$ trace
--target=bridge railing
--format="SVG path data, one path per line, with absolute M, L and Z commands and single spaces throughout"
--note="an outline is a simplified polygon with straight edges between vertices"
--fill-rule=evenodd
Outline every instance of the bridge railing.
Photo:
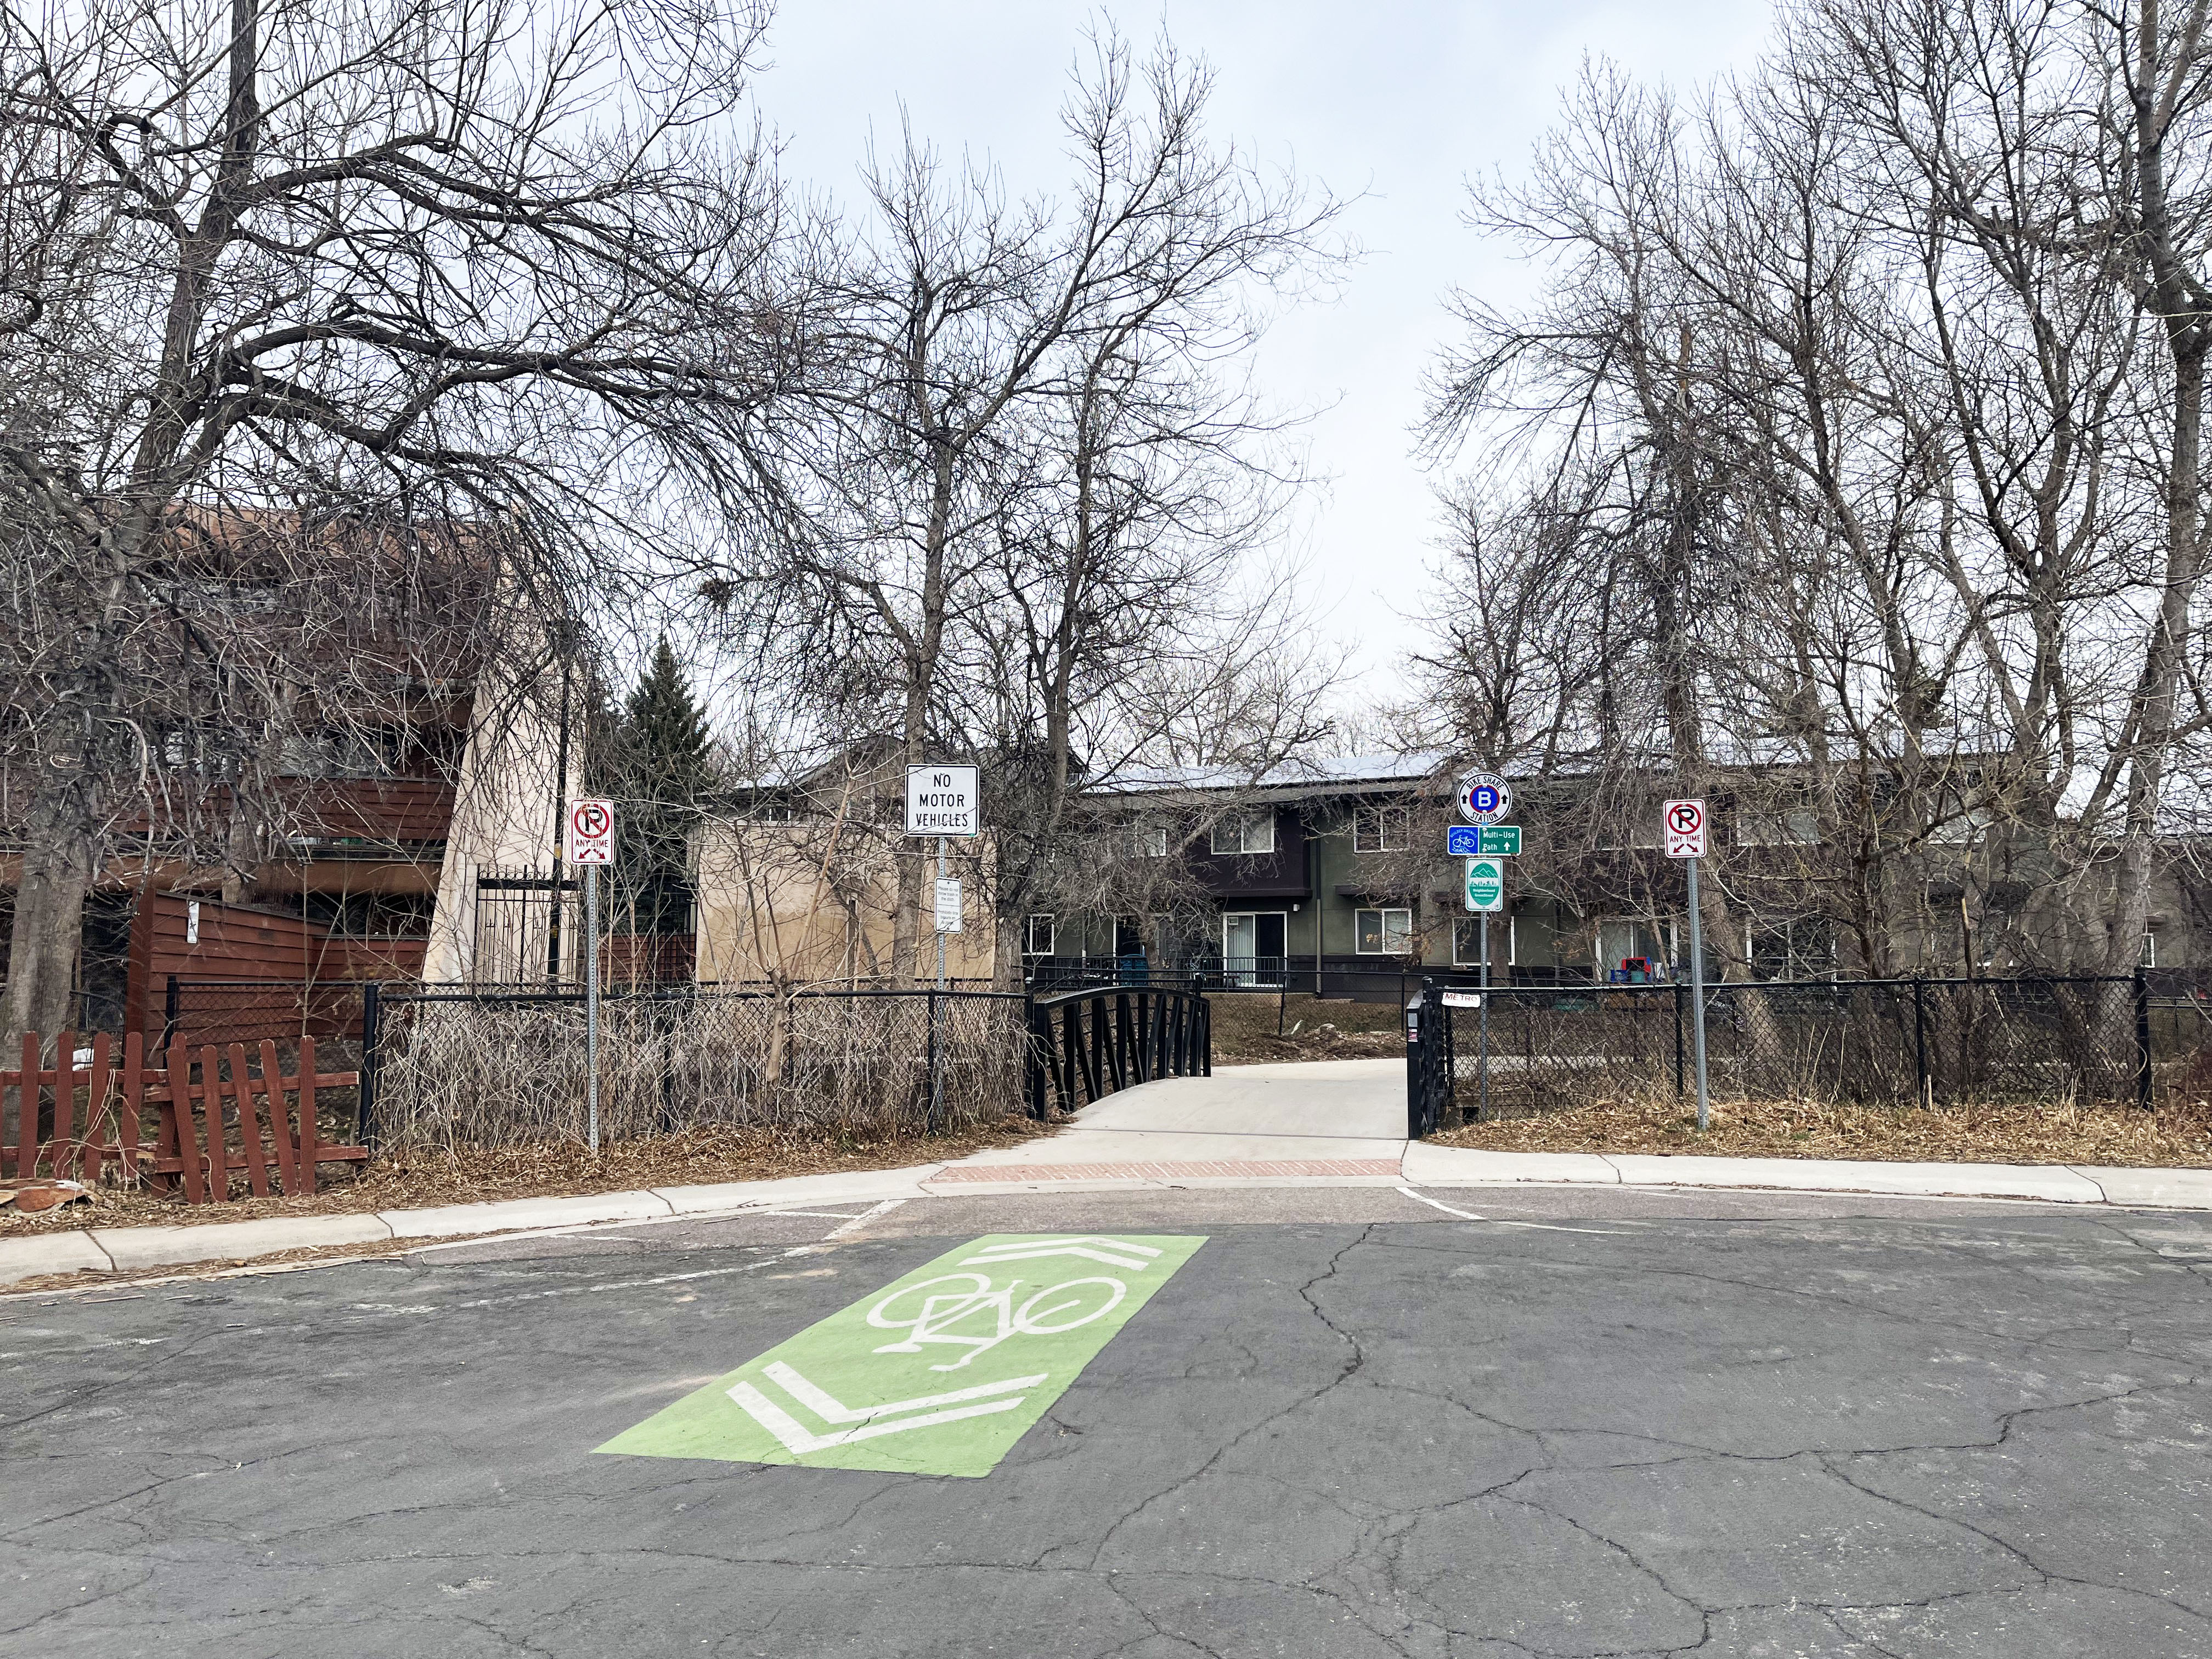
M 1060 1110 L 1072 1112 L 1118 1090 L 1163 1077 L 1211 1075 L 1211 1009 L 1206 996 L 1190 989 L 1156 986 L 1121 986 L 1085 988 L 1032 998 L 1029 1009 L 1030 1047 L 1030 1099 L 1031 1115 L 1042 1118 L 1056 1101 Z

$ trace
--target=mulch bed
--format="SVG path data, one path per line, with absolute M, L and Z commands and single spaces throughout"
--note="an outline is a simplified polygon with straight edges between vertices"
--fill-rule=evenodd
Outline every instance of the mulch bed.
M 957 1132 L 855 1139 L 762 1128 L 719 1128 L 609 1144 L 595 1157 L 581 1146 L 565 1144 L 388 1155 L 352 1178 L 331 1177 L 313 1196 L 255 1198 L 200 1206 L 137 1189 L 100 1188 L 91 1206 L 73 1204 L 27 1216 L 0 1209 L 0 1238 L 92 1226 L 210 1224 L 284 1216 L 332 1214 L 744 1181 L 908 1166 L 957 1158 L 988 1147 L 1017 1145 L 1054 1133 L 1057 1126 L 1011 1115 L 997 1123 Z
M 2045 1164 L 2212 1168 L 2212 1103 L 2195 1100 L 2147 1111 L 2128 1106 L 1960 1103 L 1929 1109 L 1804 1102 L 1712 1103 L 1708 1132 L 1698 1133 L 1693 1108 L 1666 1100 L 1607 1102 L 1450 1129 L 1432 1137 L 1435 1144 L 1505 1151 Z

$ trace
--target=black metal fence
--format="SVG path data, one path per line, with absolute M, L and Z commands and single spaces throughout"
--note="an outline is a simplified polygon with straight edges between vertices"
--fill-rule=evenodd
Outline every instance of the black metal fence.
M 1074 990 L 1030 1000 L 1027 1020 L 1030 1054 L 1030 1101 L 1033 1115 L 1045 1116 L 1048 1083 L 1061 1109 L 1071 1112 L 1119 1090 L 1164 1077 L 1212 1074 L 1211 1009 L 1204 994 L 1168 987 L 1115 987 Z
M 1729 982 L 1705 987 L 1709 1089 L 1719 1099 L 1808 1099 L 1887 1103 L 2100 1102 L 2149 1107 L 2173 1087 L 2194 1082 L 2205 1053 L 2206 1018 L 2153 998 L 2145 975 L 2136 976 Z M 1411 1109 L 1434 1126 L 1477 1114 L 1514 1117 L 1601 1102 L 1692 1091 L 1692 990 L 1683 985 L 1494 988 L 1478 996 L 1468 981 L 1431 976 L 1422 983 L 1422 1030 L 1412 1060 L 1425 1097 Z
M 1348 965 L 1340 961 L 1316 965 L 1311 957 L 1239 957 L 1218 955 L 1154 958 L 1134 954 L 1121 957 L 1034 957 L 1024 962 L 1024 981 L 1031 993 L 1041 997 L 1067 990 L 1116 987 L 1152 987 L 1187 990 L 1202 994 L 1260 993 L 1400 1003 L 1419 986 L 1424 970 L 1395 957 L 1376 958 L 1373 965 Z

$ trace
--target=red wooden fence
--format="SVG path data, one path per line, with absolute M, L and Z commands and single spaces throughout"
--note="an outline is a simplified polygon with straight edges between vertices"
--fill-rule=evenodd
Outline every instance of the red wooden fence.
M 313 1192 L 319 1164 L 366 1162 L 367 1148 L 321 1141 L 316 1118 L 317 1090 L 357 1085 L 357 1073 L 318 1073 L 313 1038 L 301 1038 L 294 1075 L 284 1075 L 274 1042 L 261 1041 L 255 1068 L 245 1044 L 202 1045 L 196 1055 L 181 1034 L 149 1059 L 142 1032 L 126 1034 L 118 1066 L 109 1033 L 94 1036 L 88 1066 L 76 1066 L 76 1033 L 60 1035 L 52 1068 L 40 1069 L 40 1038 L 26 1034 L 20 1069 L 0 1072 L 0 1127 L 5 1127 L 9 1100 L 14 1102 L 13 1135 L 0 1136 L 0 1176 L 31 1177 L 44 1163 L 49 1174 L 96 1184 L 112 1163 L 125 1181 L 143 1179 L 161 1191 L 178 1191 L 191 1203 L 226 1200 L 237 1175 L 252 1196 L 271 1194 L 270 1170 L 285 1195 Z

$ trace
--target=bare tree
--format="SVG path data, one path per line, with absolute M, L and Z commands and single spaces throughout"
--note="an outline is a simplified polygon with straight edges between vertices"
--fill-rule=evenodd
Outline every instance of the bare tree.
M 395 561 L 397 592 L 457 562 L 479 573 L 473 616 L 507 648 L 544 650 L 546 619 L 566 614 L 578 549 L 617 543 L 621 483 L 674 457 L 711 482 L 713 457 L 688 440 L 704 407 L 758 398 L 778 326 L 754 288 L 776 220 L 756 157 L 704 135 L 732 112 L 761 16 L 746 5 L 675 8 L 648 0 L 530 9 L 502 0 L 233 0 L 229 7 L 161 10 L 94 2 L 1 11 L 0 368 L 13 392 L 0 424 L 0 500 L 11 597 L 7 769 L 20 793 L 23 854 L 0 1037 L 63 1024 L 84 896 L 118 846 L 188 861 L 221 857 L 257 770 L 232 764 L 205 829 L 168 803 L 180 732 L 212 732 L 249 756 L 281 747 L 312 705 L 327 720 L 349 719 L 343 636 L 304 579 L 338 565 L 334 545 L 378 542 Z M 295 628 L 272 638 L 258 594 L 290 586 Z
M 1224 373 L 1257 337 L 1264 300 L 1290 292 L 1337 258 L 1334 202 L 1263 179 L 1243 156 L 1204 133 L 1210 75 L 1163 45 L 1141 63 L 1121 40 L 1101 39 L 1062 115 L 1076 175 L 1066 199 L 1008 202 L 991 173 L 951 173 L 909 133 L 900 155 L 868 171 L 869 221 L 820 258 L 819 337 L 796 388 L 819 416 L 812 429 L 734 436 L 783 527 L 777 544 L 709 580 L 768 658 L 768 672 L 835 725 L 894 735 L 904 761 L 969 755 L 993 765 L 998 821 L 1000 878 L 1015 900 L 1061 823 L 1074 770 L 1142 746 L 1147 732 L 1110 694 L 1141 658 L 1182 660 L 1220 614 L 1224 583 L 1299 480 L 1263 450 L 1279 425 Z M 922 864 L 903 860 L 892 969 L 902 978 L 915 971 Z

